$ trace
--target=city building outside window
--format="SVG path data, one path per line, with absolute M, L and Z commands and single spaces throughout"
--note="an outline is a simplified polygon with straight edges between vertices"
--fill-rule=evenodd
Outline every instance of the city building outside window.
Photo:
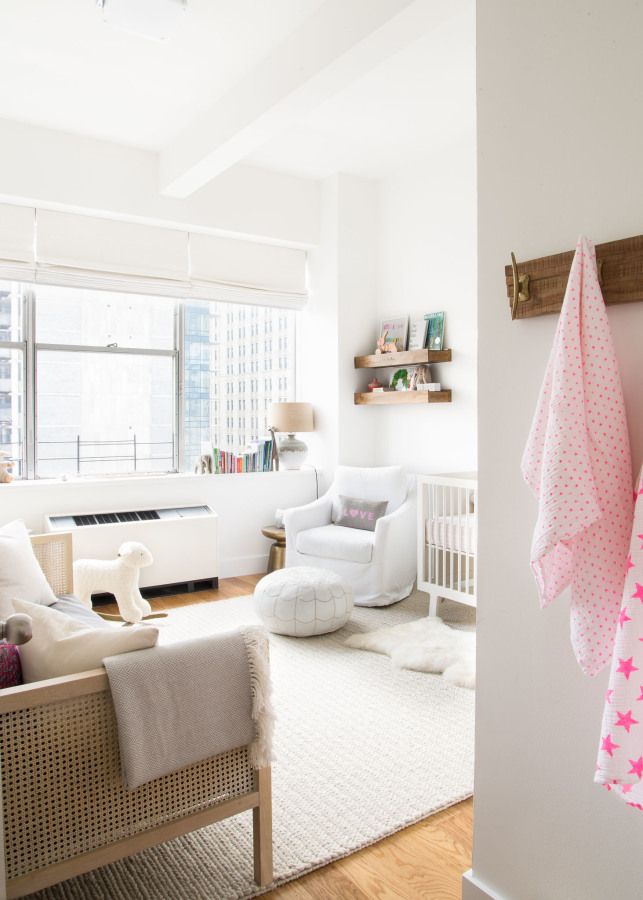
M 295 399 L 295 312 L 219 302 L 183 301 L 95 290 L 0 282 L 0 449 L 9 452 L 15 461 L 14 478 L 192 471 L 197 457 L 213 448 L 244 450 L 249 442 L 267 435 L 269 402 Z M 280 354 L 276 355 L 265 335 L 278 333 Z M 268 377 L 261 379 L 252 376 L 260 367 Z

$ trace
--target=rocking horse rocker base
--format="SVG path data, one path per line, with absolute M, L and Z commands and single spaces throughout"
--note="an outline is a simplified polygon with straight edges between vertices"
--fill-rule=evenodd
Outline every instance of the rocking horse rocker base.
M 108 621 L 122 622 L 126 626 L 134 625 L 135 623 L 125 620 L 121 615 L 117 615 L 105 613 L 95 610 L 96 613 L 102 618 Z M 168 613 L 154 613 L 142 617 L 141 622 L 146 622 L 151 620 L 164 618 L 168 617 Z

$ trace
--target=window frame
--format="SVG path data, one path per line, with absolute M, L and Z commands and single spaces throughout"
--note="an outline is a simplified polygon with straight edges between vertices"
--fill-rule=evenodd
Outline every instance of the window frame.
M 179 299 L 168 298 L 168 302 L 174 304 L 174 347 L 170 349 L 157 349 L 133 347 L 114 347 L 44 342 L 38 342 L 36 325 L 37 284 L 18 282 L 23 286 L 23 342 L 0 342 L 0 347 L 4 349 L 21 349 L 23 353 L 25 400 L 23 412 L 23 432 L 25 439 L 23 443 L 22 464 L 23 480 L 47 480 L 47 476 L 39 476 L 38 471 L 37 434 L 37 401 L 36 394 L 38 359 L 39 352 L 56 352 L 105 353 L 113 355 L 156 356 L 172 358 L 173 398 L 173 436 L 172 467 L 165 472 L 142 471 L 130 473 L 120 473 L 120 477 L 147 476 L 151 474 L 174 474 L 181 471 L 183 452 L 183 379 L 182 375 L 183 349 L 182 343 L 184 308 Z M 119 477 L 119 473 L 105 473 L 97 476 L 89 475 L 79 477 Z M 114 291 L 105 293 L 128 293 Z
M 48 480 L 54 476 L 38 475 L 37 430 L 38 403 L 36 394 L 38 367 L 38 353 L 43 352 L 72 352 L 123 355 L 171 357 L 173 361 L 173 467 L 165 471 L 138 471 L 125 473 L 73 474 L 76 478 L 119 478 L 182 473 L 185 467 L 186 435 L 185 419 L 186 405 L 185 393 L 186 371 L 185 341 L 186 335 L 186 305 L 200 298 L 184 297 L 167 297 L 167 302 L 174 305 L 174 347 L 170 349 L 156 349 L 133 347 L 113 347 L 38 341 L 36 315 L 38 284 L 13 278 L 2 280 L 19 285 L 22 293 L 22 341 L 0 341 L 0 349 L 19 350 L 22 354 L 24 401 L 22 412 L 22 433 L 21 480 Z M 300 318 L 296 317 L 294 323 L 292 359 L 293 390 L 296 397 L 299 380 L 299 364 Z M 216 412 L 219 417 L 226 414 L 223 396 L 216 396 L 218 408 Z M 272 340 L 273 326 L 264 323 L 263 340 Z M 127 294 L 131 292 L 105 289 L 104 293 Z M 258 365 L 254 375 L 255 379 L 271 377 L 258 372 Z M 223 300 L 217 302 L 232 307 L 238 304 Z M 229 381 L 225 395 L 232 393 Z M 224 327 L 230 329 L 233 325 L 228 321 Z M 259 330 L 258 322 L 251 326 Z M 71 291 L 77 286 L 68 285 Z M 276 312 L 280 307 L 270 307 Z M 156 296 L 152 293 L 141 296 Z
M 0 339 L 0 349 L 11 351 L 20 351 L 22 355 L 22 364 L 24 399 L 22 406 L 22 451 L 20 460 L 21 480 L 29 479 L 28 470 L 28 447 L 29 443 L 28 426 L 29 421 L 28 408 L 31 391 L 29 386 L 28 335 L 28 325 L 26 319 L 27 301 L 27 294 L 31 288 L 28 284 L 14 280 L 6 280 L 21 285 L 22 289 L 22 341 L 12 341 Z

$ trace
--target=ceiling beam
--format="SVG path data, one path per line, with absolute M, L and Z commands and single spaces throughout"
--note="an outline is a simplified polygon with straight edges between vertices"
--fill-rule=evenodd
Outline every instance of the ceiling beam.
M 164 195 L 186 197 L 256 150 L 331 96 L 427 31 L 431 20 L 431 3 L 426 0 L 326 0 L 318 10 L 230 91 L 200 115 L 170 144 L 162 150 L 159 161 L 160 189 Z
M 320 186 L 312 180 L 242 164 L 233 167 L 186 199 L 160 195 L 158 189 L 157 154 L 150 151 L 0 118 L 0 202 L 106 217 L 257 241 L 301 247 L 313 246 L 319 242 Z

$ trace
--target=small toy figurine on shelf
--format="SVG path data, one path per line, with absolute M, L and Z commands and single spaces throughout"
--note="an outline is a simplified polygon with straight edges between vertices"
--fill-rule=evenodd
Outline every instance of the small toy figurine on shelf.
M 430 366 L 425 364 L 419 364 L 412 373 L 410 379 L 409 388 L 410 390 L 427 389 L 424 387 L 418 387 L 420 386 L 427 385 L 432 381 Z
M 0 451 L 0 483 L 10 483 L 13 479 L 12 475 L 10 474 L 13 468 L 14 463 L 10 454 L 6 451 Z
M 399 352 L 395 341 L 389 342 L 387 341 L 388 331 L 384 331 L 383 333 L 377 341 L 377 348 L 375 352 L 376 354 L 391 353 Z
M 378 377 L 374 377 L 372 381 L 368 384 L 368 391 L 371 392 L 376 389 L 382 387 L 382 386 L 381 382 L 376 378 Z

